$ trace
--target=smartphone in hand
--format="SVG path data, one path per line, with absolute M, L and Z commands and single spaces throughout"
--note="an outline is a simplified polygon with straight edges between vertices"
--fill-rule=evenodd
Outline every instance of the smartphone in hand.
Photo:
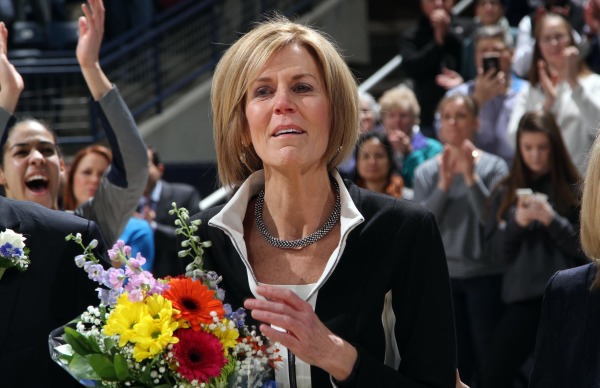
M 500 70 L 499 63 L 500 59 L 500 55 L 497 53 L 486 53 L 483 57 L 483 69 L 484 73 L 487 73 L 491 68 L 495 69 L 494 74 L 494 75 L 498 73 Z

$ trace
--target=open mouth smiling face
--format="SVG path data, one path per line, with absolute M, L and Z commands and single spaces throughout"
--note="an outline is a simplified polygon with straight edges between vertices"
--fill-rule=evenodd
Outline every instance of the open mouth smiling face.
M 33 201 L 49 208 L 57 208 L 57 202 L 60 178 L 60 174 L 64 167 L 63 162 L 59 155 L 53 136 L 42 124 L 31 121 L 26 121 L 18 124 L 12 129 L 4 149 L 3 167 L 0 171 L 0 182 L 4 187 L 8 198 Z

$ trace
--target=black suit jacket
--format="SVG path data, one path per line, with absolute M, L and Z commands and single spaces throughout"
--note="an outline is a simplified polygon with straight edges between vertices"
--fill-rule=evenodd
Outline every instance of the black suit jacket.
M 58 387 L 79 386 L 75 379 L 51 360 L 48 345 L 48 336 L 51 331 L 78 316 L 89 304 L 99 304 L 95 290 L 97 284 L 88 279 L 83 269 L 75 267 L 74 257 L 82 253 L 80 247 L 72 241 L 64 241 L 69 233 L 81 233 L 84 243 L 88 243 L 93 239 L 99 240 L 97 252 L 105 252 L 104 243 L 97 226 L 91 221 L 60 211 L 50 210 L 32 202 L 16 201 L 0 197 L 0 232 L 8 228 L 24 235 L 31 262 L 26 272 L 22 273 L 15 269 L 7 269 L 0 281 L 0 386 L 33 387 L 54 386 Z
M 162 189 L 159 201 L 157 204 L 155 221 L 157 223 L 154 235 L 155 241 L 155 259 L 152 272 L 156 278 L 183 272 L 181 261 L 177 256 L 177 252 L 180 250 L 177 244 L 174 222 L 176 218 L 168 213 L 172 208 L 172 203 L 175 202 L 178 207 L 184 207 L 189 211 L 190 215 L 197 213 L 199 209 L 200 196 L 196 189 L 191 185 L 180 183 L 170 183 L 162 180 Z
M 558 388 L 577 387 L 600 388 L 600 290 L 589 290 L 598 269 L 594 263 L 583 266 L 557 272 L 549 281 L 546 289 L 538 331 L 535 355 L 535 362 L 530 381 L 530 388 Z
M 349 233 L 344 250 L 335 269 L 319 289 L 315 309 L 316 314 L 329 329 L 358 348 L 361 357 L 355 387 L 455 387 L 456 351 L 454 325 L 448 273 L 442 241 L 433 214 L 418 204 L 361 189 L 346 180 L 351 199 L 366 220 Z M 224 207 L 218 206 L 206 210 L 191 218 L 202 220 L 198 233 L 202 241 L 212 241 L 212 246 L 204 251 L 205 269 L 215 271 L 224 278 L 220 285 L 225 291 L 225 301 L 235 309 L 242 306 L 245 299 L 253 296 L 250 289 L 246 267 L 228 235 L 219 228 L 210 226 L 208 221 Z M 394 332 L 402 360 L 398 371 L 384 365 L 386 343 L 381 318 L 386 293 L 392 291 L 392 305 L 397 319 Z M 331 387 L 329 375 L 321 369 L 311 366 L 312 387 Z M 256 323 L 249 314 L 245 321 L 251 324 Z

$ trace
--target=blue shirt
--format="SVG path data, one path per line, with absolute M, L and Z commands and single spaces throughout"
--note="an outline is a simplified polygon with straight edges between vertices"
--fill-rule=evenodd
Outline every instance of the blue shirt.
M 153 264 L 155 256 L 154 237 L 154 233 L 149 223 L 143 219 L 135 217 L 131 217 L 128 222 L 122 234 L 119 239 L 124 241 L 126 245 L 131 246 L 131 257 L 135 258 L 138 252 L 146 259 L 146 263 L 141 267 L 145 270 L 152 271 Z

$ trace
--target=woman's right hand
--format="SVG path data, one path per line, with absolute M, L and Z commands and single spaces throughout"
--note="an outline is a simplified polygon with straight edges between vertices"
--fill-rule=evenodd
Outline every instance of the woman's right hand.
M 8 30 L 4 22 L 0 22 L 0 107 L 11 113 L 15 111 L 20 95 L 24 88 L 24 84 L 23 79 L 14 66 L 9 61 L 7 54 Z
M 348 378 L 358 357 L 358 352 L 353 346 L 330 331 L 320 320 L 309 303 L 303 300 L 291 290 L 272 286 L 263 285 L 256 287 L 256 292 L 266 299 L 245 299 L 244 307 L 250 310 L 253 318 L 261 322 L 260 327 L 261 333 L 272 341 L 277 342 L 286 347 L 299 358 L 308 364 L 316 366 L 324 370 L 337 380 L 342 381 Z
M 439 158 L 439 170 L 438 185 L 438 189 L 444 192 L 448 191 L 451 185 L 454 174 L 454 169 L 452 155 L 451 156 L 452 151 L 449 145 L 444 145 L 444 148 Z
M 539 80 L 540 85 L 544 93 L 545 97 L 544 106 L 543 104 L 544 111 L 550 111 L 557 97 L 557 90 L 552 79 L 545 61 L 539 60 L 537 64 L 538 68 Z
M 518 225 L 523 228 L 527 227 L 535 220 L 534 215 L 530 207 L 534 198 L 527 196 L 517 196 L 517 204 L 515 214 L 515 220 Z

